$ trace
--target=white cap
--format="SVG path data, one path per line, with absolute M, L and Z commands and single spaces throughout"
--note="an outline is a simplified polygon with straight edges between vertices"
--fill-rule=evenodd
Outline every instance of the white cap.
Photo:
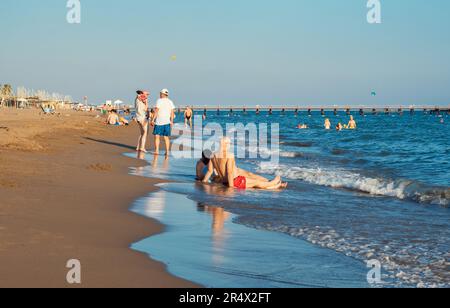
M 168 96 L 169 96 L 169 90 L 168 89 L 165 89 L 161 90 L 162 91 L 159 93 L 164 94 Z

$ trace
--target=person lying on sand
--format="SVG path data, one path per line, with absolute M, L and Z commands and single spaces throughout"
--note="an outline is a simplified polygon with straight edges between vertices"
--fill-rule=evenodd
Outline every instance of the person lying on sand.
M 123 117 L 122 118 L 121 116 L 119 120 L 121 125 L 127 126 L 129 125 L 129 121 Z
M 240 189 L 252 189 L 275 190 L 287 187 L 287 183 L 282 182 L 281 177 L 277 176 L 274 180 L 270 181 L 263 177 L 244 170 L 237 167 L 234 155 L 229 151 L 231 144 L 231 140 L 226 137 L 221 140 L 221 144 L 219 152 L 212 155 L 211 159 L 208 165 L 208 170 L 203 180 L 203 183 L 208 183 L 212 175 L 216 172 L 217 176 L 221 183 L 229 187 Z

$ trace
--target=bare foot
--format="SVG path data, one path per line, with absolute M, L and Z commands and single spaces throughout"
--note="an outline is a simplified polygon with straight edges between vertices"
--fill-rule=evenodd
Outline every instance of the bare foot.
M 282 183 L 281 178 L 279 176 L 274 179 L 275 180 L 270 181 L 267 189 L 271 189 L 270 190 L 274 189 L 278 189 L 278 188 Z
M 282 184 L 281 182 L 276 184 L 275 184 L 272 186 L 265 188 L 268 190 L 280 190 L 278 189 L 282 188 Z

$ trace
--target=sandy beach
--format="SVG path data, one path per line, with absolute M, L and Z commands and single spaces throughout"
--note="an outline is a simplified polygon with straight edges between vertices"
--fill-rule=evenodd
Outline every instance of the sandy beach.
M 124 157 L 122 153 L 133 150 L 138 131 L 138 127 L 108 127 L 102 124 L 104 119 L 96 117 L 96 113 L 85 113 L 70 111 L 62 111 L 60 116 L 43 116 L 36 110 L 22 110 L 0 109 L 0 221 L 0 287 L 71 287 L 66 281 L 66 262 L 70 259 L 80 259 L 82 267 L 82 287 L 194 287 L 192 283 L 173 277 L 167 273 L 164 265 L 150 260 L 147 256 L 131 250 L 128 246 L 139 240 L 163 231 L 163 225 L 129 212 L 129 206 L 134 200 L 154 190 L 155 180 L 128 175 L 128 167 L 143 165 L 144 162 Z

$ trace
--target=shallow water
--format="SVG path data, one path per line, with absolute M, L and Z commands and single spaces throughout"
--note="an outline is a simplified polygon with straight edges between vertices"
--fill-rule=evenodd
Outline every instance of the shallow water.
M 207 287 L 226 288 L 234 287 L 243 288 L 254 288 L 283 287 L 287 288 L 320 287 L 369 287 L 366 278 L 368 269 L 361 263 L 328 250 L 319 248 L 306 242 L 297 240 L 288 236 L 266 231 L 258 231 L 233 223 L 234 216 L 220 208 L 210 206 L 190 200 L 184 195 L 167 192 L 172 189 L 195 189 L 193 184 L 167 184 L 162 186 L 163 190 L 137 201 L 131 210 L 137 213 L 158 220 L 167 226 L 166 232 L 149 238 L 133 245 L 133 249 L 147 253 L 153 258 L 169 265 L 169 271 L 178 276 L 183 277 Z
M 280 140 L 281 156 L 279 164 L 268 164 L 255 158 L 238 162 L 243 167 L 272 176 L 281 174 L 289 183 L 289 189 L 281 192 L 240 191 L 228 194 L 203 186 L 192 189 L 171 188 L 177 192 L 186 194 L 196 201 L 224 207 L 228 211 L 238 215 L 234 222 L 258 229 L 283 233 L 363 262 L 372 259 L 380 260 L 391 286 L 450 287 L 450 213 L 448 208 L 450 200 L 450 158 L 449 117 L 443 116 L 444 124 L 440 123 L 440 118 L 420 113 L 399 115 L 355 116 L 359 130 L 338 132 L 323 130 L 324 118 L 318 114 L 295 117 L 292 113 L 256 116 L 251 114 L 217 115 L 210 113 L 208 120 L 222 123 L 235 122 L 271 122 L 280 123 L 281 136 Z M 195 161 L 171 159 L 166 165 L 162 159 L 152 166 L 135 170 L 139 175 L 163 178 L 192 183 Z M 344 113 L 337 117 L 329 113 L 332 124 L 349 119 Z M 307 123 L 311 129 L 298 131 L 295 127 L 300 123 Z

